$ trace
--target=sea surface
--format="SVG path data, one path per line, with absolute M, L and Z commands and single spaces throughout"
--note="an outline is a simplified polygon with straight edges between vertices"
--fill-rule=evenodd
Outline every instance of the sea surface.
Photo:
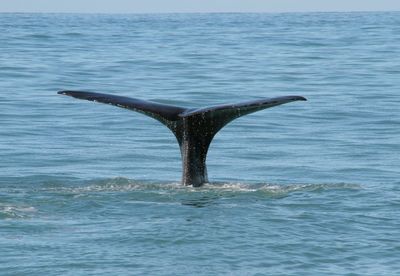
M 294 13 L 272 14 L 138 14 L 134 15 L 80 14 L 0 14 L 0 275 L 400 275 L 400 12 L 388 13 Z M 286 95 L 303 95 L 308 102 L 295 102 L 265 110 L 237 119 L 218 133 L 211 145 L 207 161 L 210 182 L 201 188 L 181 187 L 181 163 L 179 147 L 172 133 L 158 122 L 141 114 L 108 105 L 78 100 L 55 94 L 64 89 L 93 91 L 132 97 L 186 107 L 199 107 Z

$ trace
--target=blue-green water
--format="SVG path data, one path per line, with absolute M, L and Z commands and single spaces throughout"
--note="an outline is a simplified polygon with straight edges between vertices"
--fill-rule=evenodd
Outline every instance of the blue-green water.
M 400 268 L 400 13 L 314 13 L 310 14 L 204 14 L 126 15 L 0 14 L 0 275 L 344 275 L 399 275 Z M 181 168 L 179 148 L 171 132 L 156 121 L 142 115 L 111 106 L 76 100 L 55 94 L 62 89 L 89 90 L 139 98 L 188 107 L 199 107 L 281 95 L 302 95 L 310 100 L 272 108 L 238 119 L 222 130 L 212 143 L 208 157 L 209 184 L 199 189 L 180 186 Z

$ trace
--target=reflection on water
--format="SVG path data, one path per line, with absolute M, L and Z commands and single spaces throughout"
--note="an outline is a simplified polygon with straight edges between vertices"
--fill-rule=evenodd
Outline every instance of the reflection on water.
M 181 204 L 184 205 L 200 208 L 206 207 L 211 205 L 216 204 L 219 197 L 218 195 L 202 195 L 200 196 L 196 196 L 192 198 L 184 199 L 182 199 Z

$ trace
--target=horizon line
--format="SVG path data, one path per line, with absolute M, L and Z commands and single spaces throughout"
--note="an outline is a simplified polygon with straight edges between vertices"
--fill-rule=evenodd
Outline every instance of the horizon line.
M 109 14 L 122 15 L 159 14 L 285 14 L 314 13 L 377 13 L 382 12 L 395 13 L 400 12 L 400 10 L 342 10 L 322 11 L 313 10 L 309 11 L 165 11 L 167 12 L 162 11 L 144 12 L 145 11 L 133 12 L 116 12 L 118 11 L 110 12 L 96 11 L 92 12 L 84 11 L 24 11 L 0 11 L 0 14 Z

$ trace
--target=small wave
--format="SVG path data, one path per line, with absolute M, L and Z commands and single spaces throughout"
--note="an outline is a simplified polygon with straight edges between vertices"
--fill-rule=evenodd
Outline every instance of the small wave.
M 46 40 L 52 38 L 52 36 L 47 34 L 30 34 L 26 36 L 33 39 L 37 39 Z
M 31 216 L 31 214 L 37 211 L 35 207 L 29 206 L 20 206 L 4 205 L 0 205 L 0 218 L 26 218 Z
M 84 36 L 84 34 L 79 32 L 64 32 L 66 33 L 61 33 L 62 36 L 73 37 L 77 37 Z

